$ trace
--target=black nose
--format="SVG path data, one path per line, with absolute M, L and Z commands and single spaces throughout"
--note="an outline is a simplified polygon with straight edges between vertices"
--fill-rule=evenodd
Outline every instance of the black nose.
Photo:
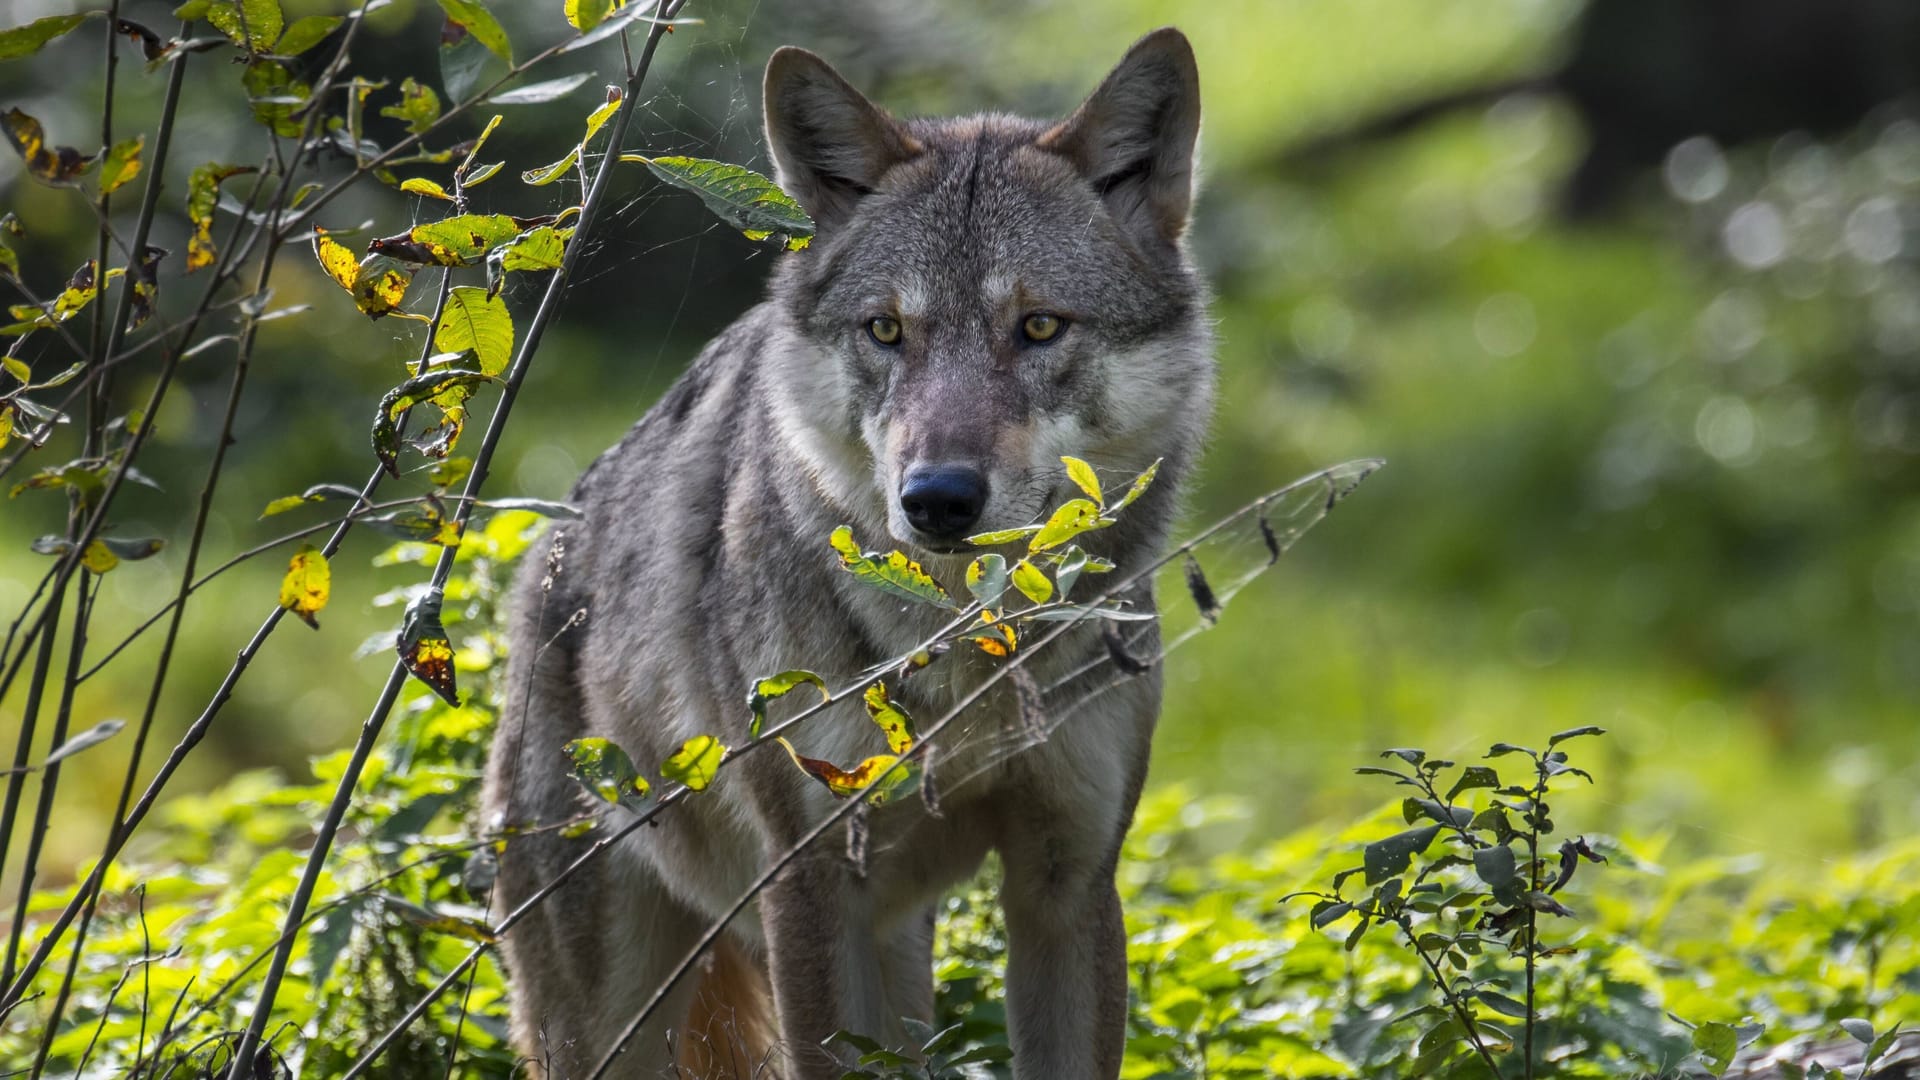
M 986 498 L 986 479 L 979 471 L 965 467 L 944 466 L 911 470 L 908 474 L 900 496 L 900 505 L 914 529 L 934 536 L 954 537 L 962 534 L 979 520 Z

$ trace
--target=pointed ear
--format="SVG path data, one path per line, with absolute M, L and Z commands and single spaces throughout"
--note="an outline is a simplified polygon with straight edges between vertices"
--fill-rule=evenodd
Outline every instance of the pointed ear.
M 770 57 L 765 76 L 764 103 L 767 139 L 781 187 L 801 203 L 824 231 L 846 220 L 860 196 L 870 193 L 889 168 L 918 154 L 922 148 L 900 124 L 860 93 L 819 56 L 800 48 L 782 47 Z
M 1115 220 L 1143 242 L 1176 243 L 1187 226 L 1192 198 L 1194 152 L 1200 124 L 1200 103 L 1197 67 L 1190 44 L 1182 32 L 1170 27 L 1156 30 L 1136 42 L 1088 99 L 1070 117 L 1041 136 L 1039 146 L 1069 158 L 1101 194 Z

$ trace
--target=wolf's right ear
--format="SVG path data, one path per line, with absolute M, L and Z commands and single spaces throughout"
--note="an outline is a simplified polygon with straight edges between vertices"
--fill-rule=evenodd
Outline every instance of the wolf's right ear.
M 870 193 L 891 167 L 920 153 L 922 146 L 894 119 L 866 98 L 826 62 L 811 52 L 790 46 L 777 50 L 768 61 L 763 89 L 767 139 L 781 187 L 801 203 L 822 229 L 828 231 L 847 219 L 859 197 Z

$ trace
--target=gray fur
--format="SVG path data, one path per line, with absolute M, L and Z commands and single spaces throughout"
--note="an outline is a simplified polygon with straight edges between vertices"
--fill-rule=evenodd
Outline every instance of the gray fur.
M 866 547 L 904 546 L 957 593 L 968 556 L 916 534 L 897 506 L 902 477 L 913 466 L 963 463 L 989 478 L 981 530 L 1028 524 L 1072 493 L 1057 458 L 1074 453 L 1118 481 L 1164 457 L 1159 481 L 1113 528 L 1089 535 L 1089 549 L 1134 568 L 1163 547 L 1209 415 L 1213 374 L 1204 289 L 1182 248 L 1198 119 L 1198 80 L 1186 39 L 1169 28 L 1142 38 L 1078 113 L 1054 126 L 1002 116 L 895 122 L 810 54 L 783 48 L 768 64 L 769 138 L 782 181 L 822 223 L 812 249 L 784 257 L 768 299 L 724 332 L 574 491 L 588 517 L 559 531 L 559 554 L 530 561 L 515 590 L 506 712 L 487 776 L 488 813 L 501 823 L 553 822 L 588 807 L 566 772 L 560 745 L 577 736 L 609 736 L 647 770 L 698 733 L 747 742 L 744 690 L 753 678 L 802 666 L 844 683 L 936 630 L 941 613 L 878 594 L 839 569 L 825 537 L 844 523 Z M 724 955 L 702 986 L 684 986 L 620 1061 L 618 1076 L 655 1077 L 671 1067 L 690 1014 L 731 1016 L 743 1060 L 765 1030 L 777 1037 L 778 1075 L 814 1079 L 842 1071 L 819 1043 L 840 1028 L 904 1043 L 901 1016 L 929 1017 L 932 909 L 942 890 L 970 876 L 990 849 L 1002 854 L 1010 945 L 1008 995 L 1016 1074 L 1024 1079 L 1116 1076 L 1125 1017 L 1125 941 L 1112 873 L 1144 776 L 1161 686 L 1152 672 L 1102 695 L 1049 739 L 1008 757 L 999 751 L 1017 724 L 1011 691 L 993 693 L 936 746 L 930 782 L 941 785 L 939 817 L 908 799 L 873 813 L 870 864 L 858 874 L 839 843 L 802 855 L 727 932 Z M 715 914 L 835 804 L 774 748 L 732 761 L 716 783 L 582 872 L 507 936 L 516 1043 L 560 1077 L 585 1074 Z M 545 832 L 514 839 L 502 859 L 501 902 L 511 907 L 566 866 L 588 843 Z M 956 653 L 891 690 L 926 725 L 991 669 L 987 658 Z M 849 764 L 880 749 L 864 713 L 849 707 L 815 717 L 794 734 L 800 752 Z M 1103 650 L 1091 628 L 1033 658 L 1042 685 Z M 1049 345 L 1025 343 L 1019 326 L 1034 311 L 1063 315 L 1069 328 Z M 881 314 L 903 324 L 898 348 L 878 346 L 864 327 Z M 1048 703 L 1064 711 L 1112 675 L 1101 668 Z M 697 1070 L 746 1076 L 746 1066 L 702 1061 Z M 769 994 L 775 1016 L 748 1015 Z

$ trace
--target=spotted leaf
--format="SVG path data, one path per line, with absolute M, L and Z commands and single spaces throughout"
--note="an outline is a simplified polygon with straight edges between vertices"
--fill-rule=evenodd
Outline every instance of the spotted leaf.
M 441 619 L 441 594 L 432 589 L 413 600 L 406 610 L 396 644 L 396 650 L 404 667 L 450 705 L 459 706 L 453 661 L 454 651 Z
M 37 120 L 17 108 L 12 108 L 0 116 L 0 128 L 21 156 L 30 175 L 44 183 L 58 185 L 73 184 L 89 170 L 95 159 L 72 148 L 47 145 L 43 128 Z
M 233 176 L 255 172 L 253 167 L 208 163 L 193 170 L 189 178 L 187 198 L 188 219 L 193 228 L 187 251 L 186 272 L 191 273 L 212 264 L 217 253 L 212 240 L 211 231 L 220 183 Z
M 863 699 L 869 716 L 884 733 L 890 750 L 895 754 L 903 754 L 912 748 L 916 739 L 912 719 L 899 704 L 888 698 L 884 683 L 876 682 L 865 691 Z
M 1074 499 L 1060 505 L 1028 543 L 1030 553 L 1042 552 L 1065 543 L 1086 532 L 1106 527 L 1114 523 L 1111 519 L 1103 517 L 1098 506 L 1088 499 Z
M 926 573 L 919 564 L 897 550 L 888 553 L 862 552 L 854 541 L 850 527 L 844 525 L 835 529 L 830 537 L 830 544 L 840 556 L 842 566 L 868 585 L 903 598 L 953 609 L 958 607 L 943 587 Z
M 291 559 L 280 588 L 279 605 L 299 617 L 311 627 L 318 630 L 317 614 L 325 608 L 330 596 L 330 568 L 326 556 L 312 545 L 303 544 Z
M 139 176 L 142 165 L 141 155 L 144 145 L 144 135 L 137 135 L 130 139 L 115 144 L 104 154 L 99 179 L 100 189 L 103 194 L 110 193 Z
M 882 805 L 914 778 L 917 771 L 911 764 L 897 768 L 901 758 L 891 754 L 870 756 L 850 770 L 844 770 L 828 760 L 803 756 L 783 737 L 779 742 L 799 769 L 820 782 L 839 799 L 865 792 L 869 804 Z

